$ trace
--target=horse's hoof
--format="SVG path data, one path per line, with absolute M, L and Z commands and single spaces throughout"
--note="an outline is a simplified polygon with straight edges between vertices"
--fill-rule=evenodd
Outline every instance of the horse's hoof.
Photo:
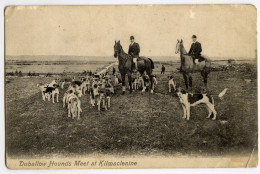
M 151 92 L 152 95 L 154 93 L 152 89 Z

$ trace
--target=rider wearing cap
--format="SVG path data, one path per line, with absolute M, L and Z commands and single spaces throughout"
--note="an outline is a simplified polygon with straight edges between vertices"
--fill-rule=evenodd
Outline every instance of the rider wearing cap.
M 197 58 L 199 62 L 203 61 L 205 59 L 201 57 L 202 48 L 201 45 L 197 40 L 197 39 L 196 35 L 193 35 L 192 38 L 193 42 L 190 49 L 188 54 L 191 55 L 194 61 L 194 63 L 196 63 L 195 61 Z
M 136 72 L 138 70 L 137 61 L 138 56 L 139 58 L 140 48 L 139 44 L 134 41 L 134 36 L 131 36 L 130 39 L 131 44 L 129 46 L 128 54 L 132 56 L 133 57 L 133 61 L 134 65 L 132 67 L 133 70 L 135 67 Z

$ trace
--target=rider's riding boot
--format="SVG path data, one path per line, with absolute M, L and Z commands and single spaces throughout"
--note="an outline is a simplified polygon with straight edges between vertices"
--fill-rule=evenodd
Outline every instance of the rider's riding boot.
M 201 57 L 198 59 L 198 62 L 201 62 L 205 60 L 205 58 Z

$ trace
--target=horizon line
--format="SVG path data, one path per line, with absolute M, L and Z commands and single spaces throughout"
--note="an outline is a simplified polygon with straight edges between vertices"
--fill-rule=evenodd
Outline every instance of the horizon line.
M 30 57 L 33 56 L 43 56 L 47 57 L 48 56 L 48 57 L 53 56 L 65 56 L 63 57 L 67 56 L 66 57 L 70 56 L 83 57 L 111 57 L 111 58 L 113 57 L 114 59 L 113 55 L 109 56 L 106 55 L 102 56 L 95 56 L 81 55 L 30 55 L 24 54 L 26 55 L 4 55 L 4 57 L 15 57 L 30 56 Z M 217 57 L 212 56 L 212 57 L 209 58 L 222 58 L 226 59 L 224 58 L 235 59 L 257 59 L 257 57 L 219 57 L 215 56 Z M 178 56 L 168 55 L 155 55 L 151 56 L 143 56 L 146 57 L 170 57 L 179 58 L 179 54 Z M 140 57 L 142 57 L 141 55 Z

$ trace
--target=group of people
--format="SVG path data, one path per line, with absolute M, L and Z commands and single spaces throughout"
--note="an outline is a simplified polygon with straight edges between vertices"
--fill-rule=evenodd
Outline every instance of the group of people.
M 194 62 L 194 64 L 198 64 L 197 63 L 202 61 L 205 59 L 201 56 L 202 48 L 201 43 L 197 41 L 197 36 L 195 35 L 193 35 L 192 38 L 193 43 L 192 43 L 189 51 L 188 54 L 189 55 L 193 58 Z M 133 71 L 137 71 L 138 69 L 138 62 L 140 50 L 140 46 L 139 45 L 135 40 L 134 36 L 130 36 L 130 44 L 129 46 L 128 53 L 133 59 L 133 64 L 132 69 Z M 164 74 L 165 70 L 165 68 L 163 65 L 162 68 L 161 74 Z

